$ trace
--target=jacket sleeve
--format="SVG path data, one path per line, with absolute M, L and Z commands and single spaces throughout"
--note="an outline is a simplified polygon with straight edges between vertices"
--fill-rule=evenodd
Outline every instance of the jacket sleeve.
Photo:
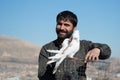
M 110 57 L 111 55 L 111 51 L 110 47 L 106 44 L 96 43 L 92 43 L 91 41 L 91 49 L 95 48 L 99 48 L 100 50 L 99 60 L 100 59 L 106 59 Z
M 46 67 L 46 63 L 48 59 L 46 53 L 44 46 L 43 46 L 40 51 L 38 62 L 38 78 L 40 79 L 41 76 L 45 73 Z

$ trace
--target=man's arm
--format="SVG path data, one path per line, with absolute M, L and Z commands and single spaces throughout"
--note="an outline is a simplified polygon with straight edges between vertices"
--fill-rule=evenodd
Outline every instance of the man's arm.
M 95 43 L 91 43 L 90 46 L 91 44 L 90 49 L 86 55 L 85 60 L 85 62 L 89 61 L 93 61 L 92 62 L 99 59 L 105 59 L 109 58 L 111 54 L 111 50 L 109 46 L 106 44 Z
M 46 52 L 44 48 L 43 46 L 40 51 L 38 63 L 38 77 L 40 80 L 41 75 L 42 77 L 45 72 L 46 68 L 47 57 L 45 56 L 48 56 L 44 54 L 46 54 Z

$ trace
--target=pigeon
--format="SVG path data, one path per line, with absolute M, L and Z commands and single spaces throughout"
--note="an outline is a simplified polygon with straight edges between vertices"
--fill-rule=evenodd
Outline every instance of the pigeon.
M 55 62 L 62 57 L 61 54 L 62 52 L 63 54 L 63 52 L 68 46 L 70 40 L 67 38 L 63 41 L 62 46 L 63 47 L 59 50 L 46 50 L 51 53 L 56 53 L 56 55 L 55 56 L 47 57 L 50 59 L 52 59 L 46 63 L 48 64 L 52 64 L 51 63 Z
M 68 57 L 70 58 L 74 58 L 75 53 L 79 50 L 80 46 L 79 47 L 80 43 L 80 40 L 79 42 L 80 38 L 79 33 L 80 35 L 79 30 L 75 30 L 73 33 L 72 41 L 69 43 L 70 40 L 69 39 L 65 39 L 63 42 L 64 46 L 59 50 L 46 50 L 49 52 L 54 53 L 58 53 L 54 56 L 48 58 L 51 59 L 51 60 L 46 63 L 49 64 L 55 62 L 56 62 L 56 64 L 53 71 L 53 74 L 56 74 L 54 73 L 58 70 L 57 69 L 64 59 Z
M 75 53 L 79 50 L 80 46 L 80 40 L 79 42 L 80 38 L 80 34 L 79 30 L 75 30 L 73 34 L 73 36 L 72 40 L 67 49 L 67 51 L 66 49 L 64 53 L 66 53 L 67 54 L 69 58 L 74 58 Z

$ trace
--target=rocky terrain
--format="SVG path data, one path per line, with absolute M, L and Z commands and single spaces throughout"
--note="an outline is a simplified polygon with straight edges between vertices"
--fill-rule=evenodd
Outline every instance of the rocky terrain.
M 37 79 L 38 59 L 39 52 L 41 47 L 25 41 L 23 40 L 12 37 L 0 36 L 0 80 L 37 80 Z
M 38 64 L 38 58 L 39 52 L 41 48 L 41 47 L 31 43 L 17 38 L 5 36 L 0 36 L 0 80 L 38 80 L 37 76 Z M 88 77 L 88 80 L 119 80 L 120 78 L 120 59 L 111 58 L 111 59 L 103 61 L 99 61 L 94 63 L 88 63 L 87 69 L 86 73 Z
M 89 80 L 119 80 L 120 78 L 120 59 L 112 58 L 111 59 L 105 60 L 104 61 L 100 60 L 97 62 L 92 63 L 88 63 L 87 70 L 86 72 L 88 77 L 93 78 Z

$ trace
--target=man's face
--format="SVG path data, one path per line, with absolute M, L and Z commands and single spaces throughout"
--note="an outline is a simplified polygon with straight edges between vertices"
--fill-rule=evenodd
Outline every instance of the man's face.
M 70 38 L 73 32 L 74 28 L 73 24 L 68 20 L 66 21 L 62 20 L 58 22 L 56 26 L 56 31 L 58 38 L 65 39 L 66 38 Z

